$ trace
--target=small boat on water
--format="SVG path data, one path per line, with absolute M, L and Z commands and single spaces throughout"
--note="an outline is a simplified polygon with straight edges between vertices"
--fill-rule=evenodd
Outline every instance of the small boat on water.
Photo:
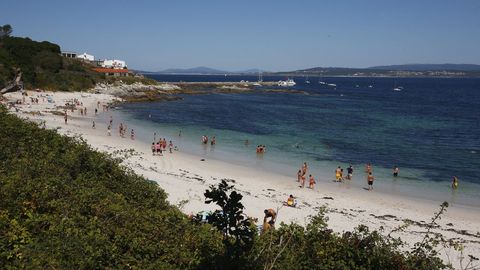
M 327 85 L 327 83 L 323 81 L 319 81 L 319 84 L 323 85 Z
M 282 80 L 281 79 L 278 83 L 278 87 L 279 86 L 285 87 L 292 86 L 296 85 L 295 81 L 292 79 L 288 79 L 284 81 Z
M 337 85 L 332 83 L 328 83 L 330 84 L 326 84 L 331 87 L 336 87 Z
M 403 89 L 403 87 L 399 86 L 401 87 L 396 87 L 392 89 L 395 91 L 402 91 Z

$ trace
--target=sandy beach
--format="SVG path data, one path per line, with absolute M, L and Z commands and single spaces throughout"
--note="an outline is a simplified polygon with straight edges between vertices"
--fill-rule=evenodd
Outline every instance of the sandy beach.
M 411 244 L 422 239 L 427 226 L 434 215 L 440 208 L 441 201 L 426 200 L 376 192 L 320 179 L 313 190 L 299 188 L 295 171 L 290 177 L 271 171 L 266 171 L 216 160 L 204 160 L 200 157 L 179 151 L 167 152 L 160 156 L 152 156 L 149 142 L 130 139 L 130 129 L 126 133 L 125 139 L 119 136 L 118 125 L 122 122 L 130 127 L 135 125 L 120 119 L 113 119 L 112 136 L 107 136 L 107 122 L 109 111 L 103 112 L 103 106 L 119 100 L 111 95 L 90 93 L 40 92 L 29 91 L 24 104 L 17 105 L 9 110 L 21 117 L 34 121 L 68 136 L 80 136 L 94 148 L 117 157 L 123 157 L 125 165 L 146 178 L 155 182 L 168 193 L 168 199 L 171 204 L 177 205 L 187 214 L 213 209 L 212 205 L 205 204 L 203 194 L 208 187 L 217 184 L 223 178 L 234 186 L 242 194 L 246 214 L 256 218 L 261 222 L 264 209 L 271 208 L 276 209 L 278 213 L 277 222 L 306 224 L 309 216 L 317 213 L 320 207 L 327 206 L 328 225 L 339 233 L 352 230 L 359 224 L 367 225 L 372 229 L 383 229 L 386 234 L 408 221 L 412 223 L 405 231 L 392 234 Z M 441 234 L 447 239 L 458 240 L 465 245 L 464 255 L 469 254 L 476 255 L 480 254 L 480 208 L 455 204 L 450 206 L 432 231 Z M 86 116 L 80 114 L 78 110 L 68 111 L 68 124 L 64 123 L 62 106 L 76 98 L 88 111 Z M 455 267 L 459 264 L 460 254 L 452 249 L 442 249 L 441 253 L 443 260 L 450 260 Z M 294 208 L 282 205 L 291 193 L 297 198 L 298 207 Z M 17 92 L 4 95 L 8 102 L 22 100 L 22 94 Z M 32 104 L 29 97 L 38 97 L 39 104 Z M 101 118 L 94 114 L 95 108 L 106 117 Z M 48 102 L 47 93 L 55 103 Z M 96 127 L 92 129 L 92 121 L 95 121 Z

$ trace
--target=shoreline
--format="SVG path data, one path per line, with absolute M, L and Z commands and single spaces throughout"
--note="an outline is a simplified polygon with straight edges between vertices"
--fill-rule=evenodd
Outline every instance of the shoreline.
M 385 228 L 387 233 L 410 219 L 414 223 L 404 232 L 394 233 L 411 245 L 422 237 L 419 232 L 426 231 L 425 227 L 440 207 L 440 202 L 368 191 L 347 186 L 343 188 L 321 179 L 315 186 L 315 190 L 299 189 L 295 178 L 273 172 L 212 159 L 201 161 L 202 157 L 177 151 L 172 154 L 166 152 L 163 157 L 151 155 L 149 143 L 138 140 L 130 140 L 128 131 L 126 138 L 119 138 L 118 133 L 118 119 L 114 119 L 111 137 L 107 136 L 105 120 L 109 117 L 109 112 L 102 112 L 95 118 L 93 114 L 97 100 L 104 104 L 109 103 L 116 99 L 112 96 L 100 94 L 49 92 L 58 105 L 62 105 L 64 100 L 75 98 L 81 100 L 89 112 L 89 116 L 81 116 L 76 110 L 66 126 L 63 122 L 63 116 L 51 114 L 53 105 L 45 101 L 39 104 L 19 105 L 18 116 L 35 121 L 45 121 L 46 128 L 57 129 L 59 133 L 69 136 L 81 136 L 92 148 L 118 156 L 125 156 L 124 164 L 147 179 L 155 181 L 168 195 L 168 201 L 172 204 L 181 206 L 182 211 L 188 214 L 204 210 L 210 210 L 212 206 L 204 203 L 203 191 L 213 184 L 217 184 L 220 179 L 227 179 L 244 196 L 242 200 L 247 215 L 261 219 L 265 208 L 279 209 L 278 222 L 294 222 L 304 225 L 309 215 L 314 215 L 322 205 L 328 208 L 329 225 L 335 232 L 350 231 L 359 224 L 364 224 L 373 229 Z M 448 239 L 460 239 L 465 241 L 465 254 L 480 254 L 480 208 L 452 204 L 433 231 L 440 233 Z M 281 207 L 282 203 L 292 192 L 299 202 L 299 208 Z M 4 96 L 9 100 L 21 99 L 20 93 L 10 93 Z M 92 129 L 91 124 L 96 118 L 96 129 Z M 31 114 L 40 110 L 42 115 Z M 127 154 L 128 149 L 134 149 L 133 153 Z M 444 253 L 441 258 L 446 258 Z

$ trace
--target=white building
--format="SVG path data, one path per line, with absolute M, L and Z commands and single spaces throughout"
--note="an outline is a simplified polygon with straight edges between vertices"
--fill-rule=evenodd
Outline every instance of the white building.
M 101 64 L 102 67 L 107 68 L 119 69 L 123 69 L 127 67 L 126 62 L 121 60 L 109 60 L 105 59 Z
M 75 57 L 83 60 L 86 61 L 92 61 L 93 63 L 94 59 L 94 56 L 92 55 L 86 54 L 88 53 L 84 53 L 82 54 L 75 55 L 77 56 Z

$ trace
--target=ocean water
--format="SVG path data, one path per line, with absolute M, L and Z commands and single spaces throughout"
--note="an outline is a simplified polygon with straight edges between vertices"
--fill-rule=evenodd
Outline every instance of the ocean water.
M 147 141 L 153 141 L 153 132 L 174 141 L 185 152 L 277 172 L 296 178 L 296 171 L 305 160 L 322 182 L 334 179 L 334 169 L 338 166 L 345 168 L 351 163 L 355 168 L 354 180 L 347 184 L 341 184 L 341 188 L 358 188 L 365 184 L 364 168 L 366 163 L 372 163 L 376 180 L 375 185 L 382 191 L 435 200 L 446 200 L 458 204 L 480 206 L 480 78 L 350 78 L 338 77 L 326 78 L 310 77 L 307 85 L 305 77 L 295 77 L 297 85 L 289 89 L 304 90 L 306 94 L 290 93 L 269 93 L 260 87 L 254 93 L 228 94 L 189 95 L 178 101 L 122 104 L 117 113 L 135 123 L 138 135 Z M 256 76 L 203 76 L 181 75 L 152 75 L 158 81 L 256 81 Z M 201 145 L 200 140 L 201 135 L 216 136 L 217 143 L 214 147 Z M 461 180 L 459 190 L 452 191 L 450 187 L 451 178 L 455 175 Z M 267 153 L 260 155 L 255 154 L 255 147 L 260 144 L 267 146 Z M 393 165 L 400 167 L 400 177 L 394 179 L 391 175 Z M 319 81 L 337 84 L 336 88 L 320 85 Z M 267 81 L 277 81 L 283 77 L 263 77 Z M 393 91 L 394 86 L 403 86 L 403 91 Z M 181 129 L 182 137 L 177 136 Z

